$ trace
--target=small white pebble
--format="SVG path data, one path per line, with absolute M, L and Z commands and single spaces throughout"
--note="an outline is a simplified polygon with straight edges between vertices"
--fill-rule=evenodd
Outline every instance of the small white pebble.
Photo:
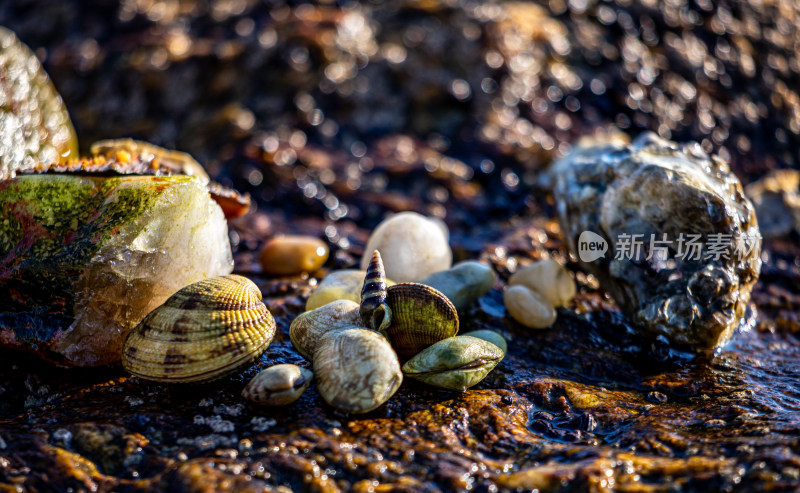
M 555 307 L 567 305 L 575 295 L 576 291 L 575 283 L 567 269 L 553 259 L 545 259 L 524 267 L 520 269 L 509 278 L 509 286 L 522 285 L 539 294 Z
M 53 433 L 52 438 L 54 441 L 59 442 L 66 444 L 70 443 L 72 439 L 72 433 L 68 430 L 64 428 L 59 428 Z
M 435 272 L 449 269 L 452 264 L 452 252 L 449 245 L 446 227 L 442 222 L 433 220 L 414 212 L 400 212 L 381 222 L 372 233 L 365 247 L 360 269 L 366 270 L 374 250 L 379 250 L 384 264 L 386 277 L 397 282 L 415 281 Z
M 554 323 L 556 319 L 556 312 L 554 307 L 544 297 L 524 286 L 520 285 L 508 287 L 504 293 L 504 301 L 506 308 L 513 319 L 519 323 L 527 327 L 540 329 L 548 327 Z
M 227 405 L 223 404 L 213 408 L 213 412 L 221 415 L 238 416 L 241 414 L 244 409 L 244 404 Z

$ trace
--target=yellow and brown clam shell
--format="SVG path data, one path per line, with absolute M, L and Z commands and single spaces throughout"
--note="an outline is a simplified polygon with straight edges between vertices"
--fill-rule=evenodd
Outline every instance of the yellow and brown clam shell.
M 261 300 L 260 289 L 251 281 L 239 275 L 227 275 L 207 279 L 187 286 L 173 295 L 162 305 L 151 312 L 131 332 L 124 343 L 122 361 L 124 368 L 133 375 L 149 380 L 171 383 L 205 382 L 226 376 L 254 360 L 264 352 L 273 338 L 276 326 L 274 319 Z
M 416 283 L 401 283 L 387 288 L 387 303 L 391 311 L 391 323 L 385 331 L 394 349 L 403 360 L 414 356 L 424 349 L 441 340 L 455 336 L 459 329 L 459 321 L 456 309 L 449 299 L 439 291 L 429 286 Z

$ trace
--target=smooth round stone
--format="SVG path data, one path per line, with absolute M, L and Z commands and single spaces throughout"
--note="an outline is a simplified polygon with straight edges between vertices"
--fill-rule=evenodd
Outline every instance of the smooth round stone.
M 509 286 L 522 285 L 538 293 L 555 307 L 567 305 L 576 294 L 576 286 L 567 269 L 553 259 L 545 259 L 521 268 L 509 278 Z
M 367 243 L 361 263 L 361 268 L 366 270 L 374 250 L 378 250 L 382 257 L 385 268 L 386 277 L 398 282 L 407 282 L 416 281 L 435 272 L 448 269 L 452 266 L 452 252 L 448 243 L 448 236 L 443 232 L 442 224 L 414 212 L 401 212 L 385 220 L 374 230 Z
M 306 304 L 306 311 L 315 309 L 337 300 L 350 300 L 360 304 L 361 298 L 361 292 L 363 285 L 366 271 L 353 269 L 345 269 L 330 272 L 320 283 L 313 293 L 309 297 Z M 386 281 L 387 287 L 396 284 L 392 281 L 388 279 Z
M 298 236 L 288 235 L 273 238 L 269 240 L 260 253 L 259 260 L 264 273 L 270 275 L 294 275 L 306 272 L 312 272 L 320 268 L 328 258 L 329 250 L 326 244 L 317 238 L 306 236 Z
M 450 269 L 434 273 L 422 279 L 418 282 L 435 288 L 447 296 L 458 310 L 463 310 L 490 290 L 494 284 L 496 277 L 494 270 L 490 267 L 477 261 L 465 261 L 457 264 Z
M 539 329 L 548 327 L 554 323 L 556 319 L 556 312 L 554 307 L 544 297 L 537 293 L 522 285 L 509 286 L 504 293 L 504 301 L 506 308 L 513 319 L 526 327 Z
M 497 332 L 490 330 L 484 329 L 467 332 L 459 335 L 469 336 L 481 339 L 490 342 L 498 347 L 502 350 L 504 354 L 507 353 L 507 343 L 504 337 Z

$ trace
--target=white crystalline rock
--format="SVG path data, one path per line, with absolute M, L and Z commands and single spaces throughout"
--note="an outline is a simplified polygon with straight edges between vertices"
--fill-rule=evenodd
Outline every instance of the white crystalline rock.
M 442 222 L 433 220 L 414 212 L 402 212 L 390 217 L 378 225 L 368 240 L 361 263 L 361 269 L 366 269 L 375 249 L 381 254 L 387 278 L 400 282 L 409 282 L 418 280 L 430 274 L 451 268 L 452 262 L 452 252 L 448 243 L 446 228 Z
M 160 196 L 156 204 L 134 221 L 128 224 L 92 258 L 78 284 L 79 295 L 76 300 L 75 321 L 59 341 L 56 350 L 64 356 L 69 363 L 80 366 L 91 366 L 105 364 L 119 360 L 123 342 L 129 331 L 148 313 L 163 303 L 168 297 L 187 285 L 206 278 L 232 273 L 233 263 L 228 236 L 227 223 L 220 207 L 210 197 L 206 188 L 196 179 L 170 185 Z

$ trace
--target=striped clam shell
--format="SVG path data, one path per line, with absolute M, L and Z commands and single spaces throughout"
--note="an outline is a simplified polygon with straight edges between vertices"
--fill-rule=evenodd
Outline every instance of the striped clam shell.
M 412 357 L 429 346 L 441 340 L 455 336 L 459 329 L 459 321 L 456 309 L 447 297 L 436 289 L 426 285 L 415 283 L 401 283 L 387 288 L 387 303 L 391 310 L 392 316 L 391 322 L 385 332 L 401 359 L 407 359 Z
M 187 286 L 173 295 L 162 305 L 151 312 L 131 332 L 124 343 L 122 361 L 124 368 L 133 375 L 149 380 L 170 383 L 204 382 L 230 375 L 262 354 L 270 343 L 275 332 L 275 321 L 261 300 L 260 289 L 251 281 L 239 275 L 227 275 L 207 279 Z
M 386 302 L 387 298 L 387 282 L 383 263 L 379 251 L 375 250 L 367 269 L 362 291 L 360 310 L 361 319 L 363 324 L 367 327 L 377 331 L 383 333 L 389 325 L 391 321 L 391 311 Z

